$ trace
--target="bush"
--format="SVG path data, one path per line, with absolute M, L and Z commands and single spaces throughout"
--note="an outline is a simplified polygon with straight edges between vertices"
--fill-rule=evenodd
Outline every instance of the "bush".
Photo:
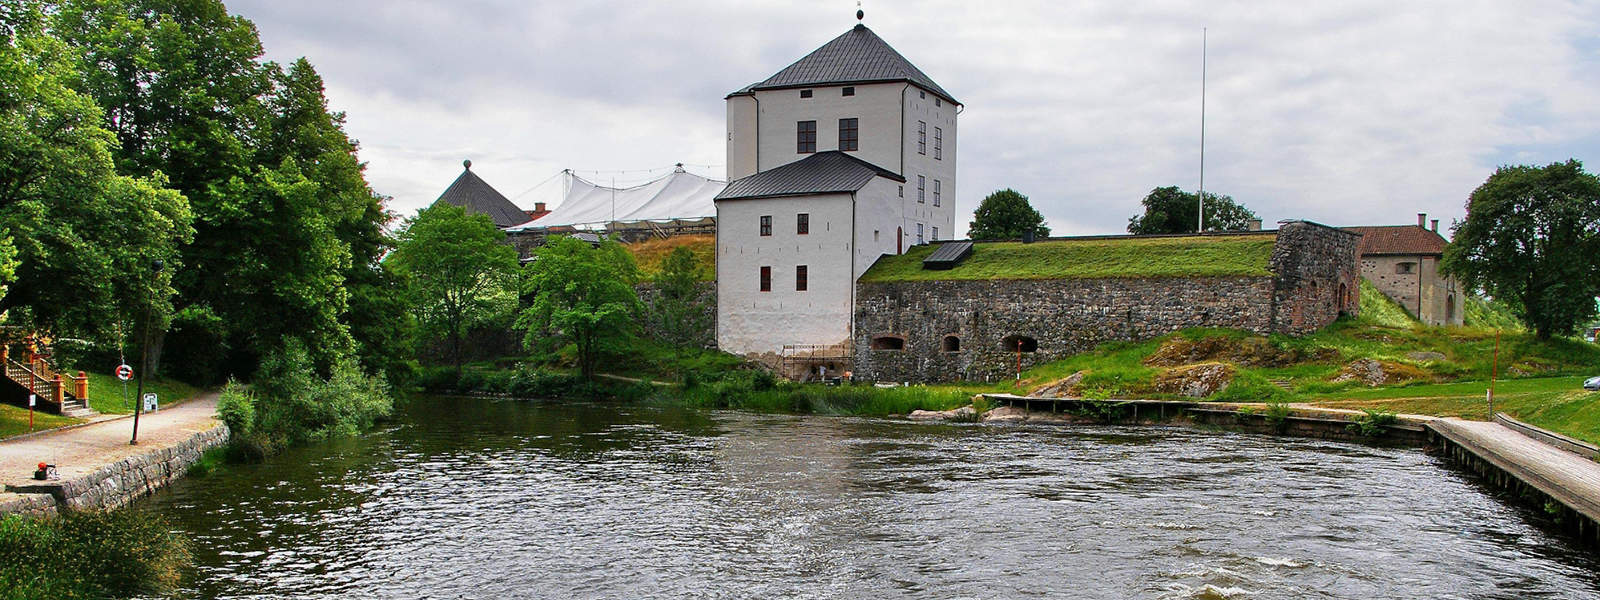
M 0 517 L 0 587 L 8 598 L 102 598 L 166 594 L 179 583 L 181 567 L 191 559 L 188 544 L 160 515 L 124 509 L 110 512 L 73 512 L 60 517 L 33 519 L 12 515 Z
M 393 403 L 383 377 L 365 375 L 353 357 L 337 359 L 326 380 L 317 376 L 309 356 L 298 342 L 291 341 L 281 350 L 266 357 L 251 388 L 230 384 L 219 402 L 219 412 L 234 432 L 239 451 L 234 455 L 248 458 L 273 453 L 285 446 L 299 444 L 339 435 L 356 435 L 392 413 Z
M 246 386 L 230 379 L 221 392 L 216 410 L 219 417 L 229 428 L 231 433 L 236 436 L 250 434 L 254 431 L 256 416 L 255 406 L 256 400 L 254 393 Z
M 416 381 L 417 385 L 425 391 L 434 392 L 452 391 L 456 390 L 459 382 L 457 370 L 453 367 L 446 366 L 442 367 L 428 367 L 420 369 Z

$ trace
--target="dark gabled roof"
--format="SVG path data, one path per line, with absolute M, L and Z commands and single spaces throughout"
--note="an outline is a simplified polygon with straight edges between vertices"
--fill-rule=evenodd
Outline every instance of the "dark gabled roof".
M 926 270 L 948 270 L 953 268 L 972 253 L 974 245 L 973 241 L 957 241 L 940 244 L 937 249 L 922 261 L 922 268 Z
M 1414 225 L 1403 225 L 1399 226 L 1364 226 L 1343 228 L 1346 230 L 1363 236 L 1357 251 L 1358 256 L 1375 255 L 1442 255 L 1448 242 L 1436 232 Z
M 921 87 L 950 102 L 960 104 L 951 95 L 863 24 L 858 25 L 765 80 L 742 89 L 730 95 L 737 95 L 756 90 L 781 89 L 832 84 L 841 84 L 906 81 Z
M 881 176 L 903 183 L 906 179 L 893 172 L 840 151 L 823 151 L 792 163 L 764 171 L 731 182 L 714 200 L 748 199 L 831 193 L 842 193 L 858 191 L 875 177 Z
M 485 214 L 500 228 L 515 226 L 530 221 L 529 216 L 491 186 L 470 171 L 470 161 L 463 172 L 441 195 L 437 200 L 462 207 L 469 213 Z

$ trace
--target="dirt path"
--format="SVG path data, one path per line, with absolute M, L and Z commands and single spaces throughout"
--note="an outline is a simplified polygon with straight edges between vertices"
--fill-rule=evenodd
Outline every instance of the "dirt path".
M 215 412 L 219 392 L 206 392 L 181 404 L 142 415 L 139 419 L 138 445 L 129 445 L 134 419 L 119 418 L 23 439 L 0 441 L 0 484 L 18 484 L 30 481 L 38 463 L 43 462 L 56 465 L 63 479 L 86 474 L 100 467 L 122 459 L 181 442 L 216 425 Z

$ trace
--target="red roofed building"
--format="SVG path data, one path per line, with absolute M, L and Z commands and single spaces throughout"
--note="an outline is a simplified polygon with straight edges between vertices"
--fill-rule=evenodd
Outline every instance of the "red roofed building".
M 1343 229 L 1363 235 L 1357 251 L 1362 276 L 1421 321 L 1430 325 L 1463 325 L 1463 296 L 1459 285 L 1454 279 L 1440 274 L 1438 266 L 1448 241 L 1437 232 L 1438 220 L 1433 220 L 1431 228 L 1427 227 L 1426 214 L 1419 214 L 1417 225 L 1348 227 Z

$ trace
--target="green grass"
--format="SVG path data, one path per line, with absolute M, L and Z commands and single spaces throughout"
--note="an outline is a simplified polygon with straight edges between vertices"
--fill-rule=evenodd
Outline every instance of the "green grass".
M 880 416 L 905 415 L 916 410 L 950 410 L 970 403 L 971 393 L 959 387 L 939 386 L 919 386 L 884 388 L 865 386 L 834 386 L 778 382 L 766 389 L 751 389 L 746 387 L 707 384 L 679 391 L 681 400 L 687 404 L 705 408 L 722 408 L 781 413 L 866 416 Z
M 1534 425 L 1593 443 L 1600 443 L 1600 394 L 1580 389 L 1584 376 L 1497 380 L 1495 387 L 1495 410 Z M 1487 381 L 1464 381 L 1440 384 L 1429 384 L 1392 388 L 1360 389 L 1314 395 L 1303 400 L 1319 406 L 1359 409 L 1382 409 L 1402 413 L 1457 417 L 1478 420 L 1488 420 Z
M 700 267 L 698 279 L 702 281 L 712 281 L 715 277 L 715 237 L 711 235 L 698 235 L 696 236 L 676 236 L 645 241 L 626 245 L 627 250 L 634 255 L 642 278 L 648 280 L 660 273 L 662 262 L 671 251 L 678 247 L 687 247 L 693 252 Z
M 1408 311 L 1385 295 L 1363 277 L 1359 282 L 1360 304 L 1360 314 L 1357 321 L 1366 324 L 1386 327 L 1407 328 L 1421 324 Z
M 29 413 L 28 409 L 0 403 L 0 439 L 14 436 L 29 433 Z M 60 416 L 40 411 L 34 411 L 33 417 L 34 421 L 33 431 L 37 431 L 79 423 L 83 420 Z
M 1474 295 L 1469 295 L 1465 303 L 1464 324 L 1469 327 L 1476 327 L 1520 332 L 1525 331 L 1525 327 L 1516 317 L 1508 306 L 1502 302 L 1488 299 Z
M 159 514 L 129 509 L 105 512 L 75 511 L 59 517 L 27 518 L 15 515 L 0 516 L 0 589 L 4 598 L 72 599 L 77 598 L 115 598 L 166 595 L 178 585 L 182 571 L 191 559 L 190 542 L 174 530 L 170 522 Z
M 123 395 L 124 391 L 123 383 L 110 374 L 88 372 L 89 382 L 88 387 L 90 407 L 101 413 L 110 414 L 123 414 L 133 412 L 133 404 L 138 386 L 137 380 L 132 380 L 126 383 L 126 402 Z M 168 406 L 194 397 L 202 391 L 183 382 L 167 379 L 147 379 L 144 383 L 144 391 L 157 393 L 160 406 Z
M 860 280 L 865 282 L 1013 279 L 1055 279 L 1238 276 L 1271 276 L 1267 266 L 1276 237 L 1272 234 L 1205 237 L 1117 238 L 1049 240 L 1028 244 L 1018 242 L 978 243 L 969 258 L 951 270 L 923 270 L 920 262 L 938 246 L 934 245 L 916 246 L 903 255 L 882 257 Z

